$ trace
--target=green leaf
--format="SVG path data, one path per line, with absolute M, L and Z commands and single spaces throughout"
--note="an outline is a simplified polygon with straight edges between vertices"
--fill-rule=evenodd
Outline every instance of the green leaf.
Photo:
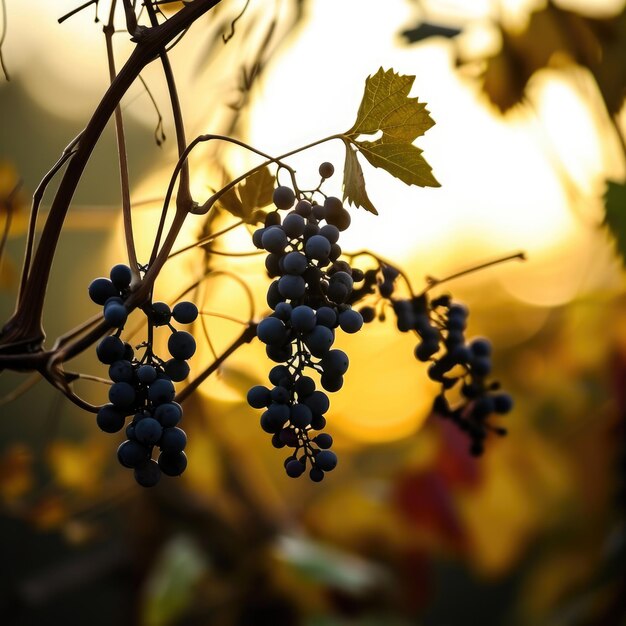
M 344 191 L 343 199 L 358 207 L 362 207 L 373 214 L 378 215 L 378 212 L 368 197 L 365 187 L 365 182 L 362 169 L 355 151 L 348 142 L 346 142 L 346 158 L 344 168 L 344 179 L 343 183 Z
M 390 139 L 404 141 L 410 143 L 423 134 L 435 124 L 425 107 L 425 103 L 419 103 L 417 98 L 409 98 L 408 95 L 416 77 L 396 74 L 393 70 L 384 71 L 381 67 L 375 75 L 369 77 L 366 81 L 364 96 L 360 106 L 355 124 L 346 134 L 354 138 L 362 134 L 373 134 L 380 131 Z
M 269 205 L 272 201 L 275 179 L 268 167 L 264 167 L 249 176 L 243 181 L 223 194 L 218 201 L 218 206 L 250 224 L 257 224 L 261 219 L 258 209 Z
M 367 196 L 361 168 L 349 144 L 353 145 L 373 166 L 385 169 L 390 174 L 409 185 L 436 187 L 441 186 L 433 175 L 431 167 L 424 158 L 420 149 L 411 143 L 435 124 L 424 104 L 409 96 L 415 77 L 398 74 L 391 69 L 386 71 L 381 68 L 374 75 L 367 78 L 363 98 L 353 127 L 343 135 L 346 146 L 346 159 L 344 169 L 344 199 L 373 213 L 377 213 Z M 374 141 L 358 141 L 358 136 L 372 134 L 383 133 Z
M 191 539 L 183 534 L 172 537 L 164 547 L 153 566 L 146 585 L 142 616 L 142 623 L 148 626 L 165 626 L 174 622 L 184 613 L 192 601 L 197 585 L 208 568 L 201 556 L 201 548 Z
M 380 139 L 374 142 L 360 142 L 356 144 L 365 158 L 373 165 L 384 169 L 395 177 L 410 185 L 415 185 L 425 187 L 439 187 L 440 185 L 432 174 L 432 169 L 422 155 L 422 150 L 409 143 L 385 143 Z
M 626 268 L 626 183 L 620 183 L 608 180 L 607 183 L 607 188 L 604 195 L 605 215 L 604 223 L 608 228 L 615 240 L 618 255 L 621 257 L 622 263 Z

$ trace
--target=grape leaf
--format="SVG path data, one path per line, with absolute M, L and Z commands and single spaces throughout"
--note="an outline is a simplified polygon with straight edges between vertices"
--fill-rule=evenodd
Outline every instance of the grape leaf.
M 275 179 L 266 166 L 245 179 L 238 187 L 239 194 L 245 211 L 250 212 L 258 208 L 262 208 L 271 204 L 274 189 Z
M 217 204 L 226 211 L 250 224 L 259 223 L 260 215 L 257 210 L 271 204 L 275 181 L 275 178 L 267 167 L 263 167 L 252 174 L 243 181 L 223 194 Z
M 381 67 L 375 75 L 371 76 L 366 80 L 365 91 L 357 116 L 356 122 L 346 135 L 355 138 L 359 135 L 366 134 L 372 134 L 382 131 L 385 142 L 392 139 L 411 143 L 433 126 L 434 122 L 425 108 L 425 103 L 419 103 L 417 98 L 409 98 L 408 95 L 413 84 L 415 76 L 400 75 L 391 70 L 384 71 Z
M 367 194 L 365 187 L 365 182 L 362 169 L 358 160 L 356 151 L 346 141 L 346 158 L 344 168 L 344 192 L 343 199 L 358 207 L 362 207 L 373 214 L 378 215 L 378 212 L 372 203 Z
M 416 185 L 424 187 L 436 187 L 441 186 L 431 173 L 431 167 L 424 158 L 420 149 L 410 143 L 386 143 L 381 139 L 374 142 L 358 142 L 359 149 L 365 158 L 373 165 L 384 169 L 395 177 L 400 179 L 408 185 Z
M 354 125 L 343 135 L 346 146 L 346 159 L 344 169 L 344 198 L 356 206 L 360 206 L 373 213 L 378 214 L 366 194 L 362 171 L 355 154 L 350 147 L 351 143 L 373 165 L 384 169 L 389 173 L 409 185 L 440 187 L 422 153 L 412 142 L 435 124 L 424 104 L 409 96 L 415 77 L 398 74 L 392 70 L 385 71 L 382 67 L 374 75 L 367 78 L 364 93 Z M 375 141 L 358 140 L 358 136 L 382 133 Z
M 618 254 L 622 260 L 622 264 L 626 267 L 626 183 L 619 183 L 608 180 L 607 187 L 604 197 L 605 213 L 604 223 L 614 237 Z

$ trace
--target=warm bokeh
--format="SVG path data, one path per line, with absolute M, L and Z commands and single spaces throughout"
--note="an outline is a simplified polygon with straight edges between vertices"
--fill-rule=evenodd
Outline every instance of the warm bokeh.
M 495 376 L 516 400 L 505 438 L 489 437 L 483 458 L 470 457 L 464 435 L 430 413 L 437 389 L 413 355 L 415 337 L 399 333 L 390 317 L 336 343 L 351 356 L 343 390 L 332 395 L 329 422 L 340 464 L 320 485 L 285 477 L 282 452 L 274 449 L 244 397 L 250 385 L 265 383 L 271 365 L 259 343 L 243 346 L 185 405 L 189 466 L 185 474 L 145 492 L 114 459 L 119 436 L 100 433 L 93 420 L 40 381 L 14 401 L 28 376 L 3 372 L 0 389 L 0 545 L 2 549 L 0 612 L 13 624 L 66 624 L 385 626 L 618 626 L 625 618 L 623 579 L 624 416 L 626 412 L 626 307 L 623 268 L 603 219 L 606 182 L 626 177 L 624 107 L 612 105 L 625 70 L 626 15 L 623 1 L 562 2 L 389 0 L 380 6 L 357 0 L 251 1 L 226 46 L 221 37 L 245 3 L 225 0 L 214 17 L 201 20 L 171 53 L 190 139 L 204 132 L 231 134 L 274 156 L 351 127 L 368 77 L 381 67 L 416 76 L 411 93 L 425 103 L 437 125 L 417 140 L 442 187 L 433 189 L 412 188 L 363 162 L 368 192 L 381 215 L 355 209 L 341 245 L 346 252 L 368 249 L 401 265 L 419 292 L 428 276 L 440 277 L 523 250 L 528 257 L 464 276 L 440 287 L 471 308 L 469 333 L 493 339 Z M 28 194 L 89 117 L 107 84 L 104 42 L 92 6 L 60 25 L 55 21 L 78 4 L 69 0 L 7 2 L 7 34 L 2 50 L 12 81 L 1 85 L 0 194 L 6 195 L 19 176 L 25 181 L 0 272 L 0 312 L 4 320 L 12 309 L 24 239 Z M 53 270 L 45 315 L 51 340 L 96 312 L 85 291 L 89 281 L 125 259 L 113 128 L 108 128 L 78 191 Z M 190 364 L 196 374 L 239 335 L 243 323 L 264 313 L 267 284 L 261 256 L 207 256 L 197 249 L 175 257 L 160 277 L 155 298 L 171 302 L 210 265 L 218 271 L 192 293 L 203 315 L 193 329 L 200 347 Z M 164 119 L 165 145 L 157 148 L 153 135 L 159 117 L 141 84 L 135 85 L 124 100 L 139 258 L 148 257 L 163 192 L 175 159 L 174 133 L 161 67 L 155 63 L 143 75 Z M 191 158 L 193 194 L 199 198 L 260 162 L 241 147 L 209 142 Z M 324 190 L 341 196 L 342 144 L 334 140 L 290 159 L 303 188 L 315 187 L 319 162 L 332 160 L 337 171 Z M 594 74 L 575 53 L 583 48 L 574 26 L 596 24 L 603 55 Z M 219 251 L 253 251 L 248 231 L 241 227 L 219 242 Z M 76 387 L 96 404 L 106 400 L 102 385 L 81 380 Z M 194 241 L 208 225 L 192 217 L 177 248 Z M 70 364 L 95 376 L 107 375 L 90 354 Z M 119 66 L 133 48 L 123 33 L 114 38 Z M 264 69 L 249 89 L 241 87 L 258 61 Z M 110 1 L 100 1 L 99 17 L 106 21 Z M 133 315 L 127 329 L 142 332 Z M 223 214 L 214 229 L 233 221 Z

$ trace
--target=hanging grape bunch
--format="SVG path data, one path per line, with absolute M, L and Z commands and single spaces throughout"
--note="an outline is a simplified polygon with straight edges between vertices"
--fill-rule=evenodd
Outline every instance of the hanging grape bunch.
M 336 466 L 337 457 L 330 449 L 333 437 L 321 432 L 326 424 L 325 414 L 329 408 L 329 399 L 325 392 L 335 392 L 341 389 L 349 363 L 348 357 L 342 350 L 333 348 L 337 328 L 349 334 L 358 332 L 363 324 L 362 316 L 348 303 L 354 284 L 363 281 L 364 273 L 341 260 L 340 232 L 348 228 L 351 222 L 350 215 L 338 198 L 329 195 L 319 204 L 316 199 L 317 191 L 307 194 L 299 192 L 299 198 L 290 187 L 280 186 L 274 190 L 273 200 L 277 210 L 267 214 L 264 227 L 254 231 L 253 243 L 268 252 L 265 264 L 269 276 L 275 279 L 268 288 L 267 301 L 273 312 L 259 323 L 256 336 L 265 344 L 268 357 L 279 364 L 270 371 L 269 379 L 273 387 L 255 386 L 248 392 L 248 402 L 253 408 L 265 409 L 261 417 L 261 428 L 272 435 L 272 444 L 278 448 L 289 447 L 292 451 L 285 461 L 286 472 L 291 477 L 300 477 L 309 467 L 309 477 L 318 483 Z M 324 180 L 334 173 L 333 165 L 325 161 L 318 170 Z M 315 380 L 307 372 L 317 374 L 323 391 L 316 388 Z
M 498 382 L 486 380 L 492 369 L 491 359 L 492 345 L 486 338 L 475 338 L 467 342 L 465 334 L 469 312 L 464 305 L 453 301 L 448 294 L 429 299 L 427 290 L 420 294 L 405 298 L 395 297 L 395 283 L 401 272 L 395 268 L 382 263 L 378 270 L 366 274 L 364 288 L 367 293 L 379 292 L 379 302 L 389 302 L 396 317 L 397 328 L 401 332 L 415 332 L 420 340 L 414 351 L 416 359 L 421 362 L 429 362 L 428 375 L 431 380 L 441 384 L 441 392 L 434 400 L 433 413 L 442 418 L 449 419 L 470 438 L 470 453 L 476 457 L 484 452 L 484 442 L 489 432 L 502 436 L 507 432 L 505 428 L 495 426 L 488 420 L 494 415 L 505 415 L 513 409 L 513 402 L 510 394 L 499 391 L 500 386 Z M 367 305 L 360 309 L 365 322 L 372 322 L 377 315 L 375 306 Z M 450 396 L 454 392 L 458 398 L 453 409 L 450 403 Z M 384 317 L 383 309 L 377 316 Z
M 170 476 L 178 476 L 186 469 L 187 460 L 184 450 L 187 440 L 185 432 L 178 426 L 183 414 L 181 406 L 175 402 L 175 383 L 184 380 L 190 371 L 186 361 L 195 353 L 196 344 L 192 334 L 174 329 L 171 320 L 181 324 L 190 324 L 197 318 L 198 310 L 192 302 L 182 301 L 176 304 L 172 311 L 165 302 L 148 303 L 142 308 L 148 323 L 148 339 L 135 347 L 141 355 L 137 356 L 132 346 L 120 338 L 127 319 L 127 311 L 123 301 L 130 295 L 131 272 L 128 266 L 120 264 L 112 268 L 109 278 L 97 278 L 89 285 L 89 295 L 94 302 L 103 306 L 104 319 L 116 330 L 101 340 L 96 348 L 97 358 L 104 364 L 109 365 L 109 376 L 112 381 L 109 391 L 109 403 L 102 406 L 96 416 L 97 425 L 106 433 L 116 433 L 124 428 L 128 416 L 134 416 L 124 430 L 128 439 L 119 446 L 117 454 L 119 462 L 125 467 L 133 469 L 135 478 L 140 485 L 148 487 L 156 484 L 163 473 Z M 168 348 L 171 358 L 165 361 L 153 352 L 154 328 L 167 326 L 171 332 L 168 342 Z M 156 462 L 152 457 L 155 446 L 161 451 Z

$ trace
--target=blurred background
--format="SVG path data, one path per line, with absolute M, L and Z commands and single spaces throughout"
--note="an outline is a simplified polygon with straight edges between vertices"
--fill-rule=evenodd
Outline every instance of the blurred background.
M 472 0 L 389 0 L 382 5 L 351 0 L 278 0 L 272 3 L 225 0 L 195 25 L 171 53 L 190 139 L 203 132 L 231 134 L 270 154 L 278 154 L 352 127 L 367 78 L 381 67 L 416 76 L 411 94 L 426 104 L 436 125 L 417 141 L 441 186 L 435 190 L 410 187 L 362 162 L 367 188 L 380 216 L 352 209 L 352 227 L 342 235 L 343 250 L 369 249 L 402 265 L 419 291 L 428 276 L 440 277 L 523 249 L 527 262 L 511 262 L 457 279 L 441 288 L 470 307 L 470 334 L 489 336 L 495 345 L 495 376 L 515 399 L 515 410 L 505 418 L 508 437 L 488 440 L 484 458 L 470 457 L 464 437 L 429 413 L 437 390 L 413 355 L 414 337 L 399 334 L 392 319 L 372 323 L 357 335 L 339 338 L 352 363 L 343 389 L 331 398 L 328 430 L 334 437 L 340 465 L 321 485 L 286 477 L 282 452 L 274 449 L 244 397 L 251 384 L 266 384 L 270 363 L 257 344 L 243 347 L 185 403 L 189 466 L 184 475 L 142 490 L 114 456 L 121 437 L 100 433 L 91 414 L 83 413 L 38 378 L 5 371 L 0 378 L 0 611 L 6 624 L 272 625 L 337 626 L 611 626 L 626 623 L 624 564 L 626 365 L 626 304 L 623 267 L 626 248 L 626 13 L 623 0 Z M 70 140 L 82 129 L 108 84 L 104 39 L 92 5 L 60 24 L 56 21 L 79 4 L 68 0 L 6 0 L 2 57 L 11 80 L 0 83 L 0 220 L 8 235 L 0 272 L 0 318 L 12 312 L 23 251 L 30 194 Z M 49 342 L 96 312 L 85 287 L 125 258 L 114 130 L 110 126 L 98 146 L 75 196 L 52 271 L 44 316 Z M 197 374 L 234 340 L 248 318 L 262 314 L 267 280 L 260 257 L 227 257 L 198 249 L 177 256 L 158 280 L 156 298 L 170 302 L 211 267 L 212 275 L 194 294 L 204 315 L 194 331 L 201 345 L 190 365 Z M 148 256 L 161 200 L 176 156 L 173 126 L 161 67 L 155 62 L 142 76 L 123 100 L 139 258 Z M 193 193 L 199 199 L 260 161 L 242 149 L 211 141 L 191 158 Z M 290 160 L 304 189 L 317 184 L 319 163 L 329 159 L 337 168 L 325 191 L 341 196 L 342 145 L 327 143 Z M 225 213 L 211 224 L 191 218 L 179 245 L 233 221 Z M 106 400 L 106 386 L 82 379 L 76 389 L 96 405 Z M 91 354 L 84 354 L 67 367 L 99 377 L 107 374 Z M 240 229 L 224 240 L 222 250 L 246 252 L 252 249 L 247 231 Z M 133 48 L 123 33 L 114 36 L 118 68 Z M 101 0 L 97 15 L 106 22 L 110 2 Z M 23 181 L 20 195 L 5 201 L 19 178 Z M 139 317 L 127 326 L 141 340 Z M 44 211 L 53 196 L 54 184 L 44 198 Z M 179 6 L 162 5 L 167 16 Z

